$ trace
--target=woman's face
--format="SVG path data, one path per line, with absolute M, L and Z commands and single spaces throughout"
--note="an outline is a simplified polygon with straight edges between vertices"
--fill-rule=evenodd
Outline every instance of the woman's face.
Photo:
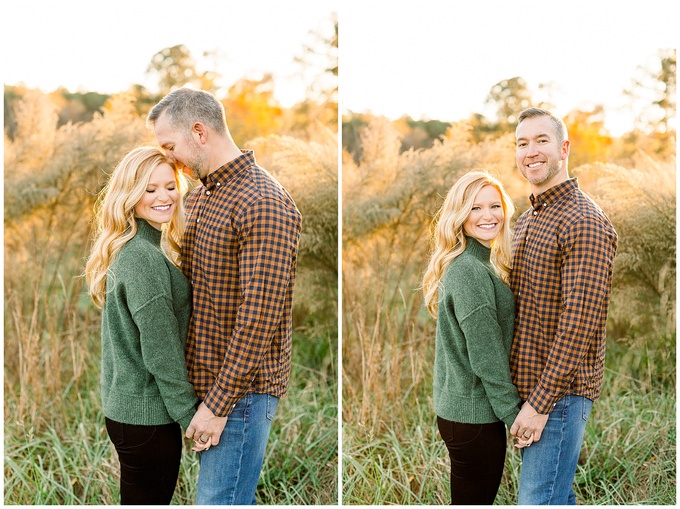
M 166 163 L 161 163 L 152 171 L 144 194 L 135 207 L 135 216 L 144 219 L 155 228 L 160 230 L 163 223 L 167 223 L 171 220 L 179 198 L 179 194 L 175 177 L 175 173 L 172 167 Z
M 491 242 L 500 232 L 504 223 L 504 212 L 500 193 L 496 187 L 492 185 L 485 185 L 477 194 L 473 202 L 473 206 L 467 219 L 463 226 L 465 233 L 469 236 L 474 238 L 487 247 L 491 247 Z

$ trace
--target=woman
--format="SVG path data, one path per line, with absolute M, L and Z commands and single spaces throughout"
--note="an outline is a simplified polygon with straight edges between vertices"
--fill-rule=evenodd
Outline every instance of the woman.
M 120 491 L 122 504 L 170 504 L 178 476 L 182 447 L 181 426 L 186 429 L 195 413 L 197 397 L 187 377 L 184 354 L 184 346 L 190 311 L 190 287 L 180 268 L 180 241 L 184 226 L 182 196 L 186 189 L 186 180 L 158 148 L 140 147 L 127 154 L 115 169 L 108 185 L 103 191 L 97 218 L 98 231 L 86 269 L 90 295 L 96 306 L 102 308 L 102 359 L 101 374 L 102 406 L 108 434 L 118 453 L 121 468 Z M 162 224 L 168 224 L 163 236 Z
M 510 427 L 519 411 L 520 399 L 511 379 L 509 368 L 509 356 L 514 324 L 514 298 L 508 286 L 511 243 L 510 219 L 514 212 L 514 206 L 499 181 L 484 171 L 473 171 L 460 178 L 449 191 L 442 207 L 433 234 L 434 248 L 423 282 L 424 299 L 430 314 L 437 319 L 434 379 L 434 403 L 440 432 L 449 452 L 451 467 L 450 484 L 452 504 L 493 504 L 502 476 L 507 441 L 504 423 Z

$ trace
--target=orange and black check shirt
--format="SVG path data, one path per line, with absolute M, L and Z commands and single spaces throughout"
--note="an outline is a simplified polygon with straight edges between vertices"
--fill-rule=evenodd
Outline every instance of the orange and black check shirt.
M 530 197 L 532 207 L 521 215 L 515 225 L 511 287 L 516 298 L 515 329 L 510 359 L 512 378 L 521 398 L 527 401 L 538 413 L 547 414 L 562 397 L 568 394 L 583 396 L 594 401 L 599 398 L 603 376 L 606 341 L 606 323 L 611 292 L 613 267 L 618 237 L 606 214 L 579 188 L 575 178 L 559 184 L 538 195 Z
M 292 304 L 301 221 L 301 216 L 288 192 L 268 173 L 257 165 L 252 151 L 244 151 L 242 155 L 210 174 L 188 195 L 186 203 L 186 228 L 183 241 L 183 270 L 192 285 L 192 312 L 187 339 L 187 370 L 198 396 L 215 415 L 228 416 L 236 403 L 247 393 L 259 393 L 282 397 L 287 389 L 291 366 Z

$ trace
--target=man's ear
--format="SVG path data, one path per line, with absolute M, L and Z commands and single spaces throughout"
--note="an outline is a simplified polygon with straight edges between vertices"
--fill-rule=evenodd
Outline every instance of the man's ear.
M 568 158 L 570 150 L 570 141 L 568 140 L 564 140 L 562 144 L 561 152 L 562 160 L 564 160 Z
M 200 143 L 206 143 L 207 139 L 207 133 L 206 126 L 199 122 L 195 122 L 192 127 L 192 134 L 196 135 Z

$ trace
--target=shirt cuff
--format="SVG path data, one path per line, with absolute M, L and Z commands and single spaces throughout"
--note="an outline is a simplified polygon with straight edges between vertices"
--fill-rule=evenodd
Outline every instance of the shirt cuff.
M 543 388 L 539 383 L 534 389 L 528 398 L 527 401 L 536 412 L 540 414 L 549 414 L 552 410 L 557 402 L 561 399 L 562 395 L 556 394 Z
M 233 410 L 238 400 L 233 397 L 229 397 L 227 393 L 219 388 L 218 384 L 214 384 L 210 391 L 206 395 L 203 402 L 210 411 L 217 417 L 228 417 Z

